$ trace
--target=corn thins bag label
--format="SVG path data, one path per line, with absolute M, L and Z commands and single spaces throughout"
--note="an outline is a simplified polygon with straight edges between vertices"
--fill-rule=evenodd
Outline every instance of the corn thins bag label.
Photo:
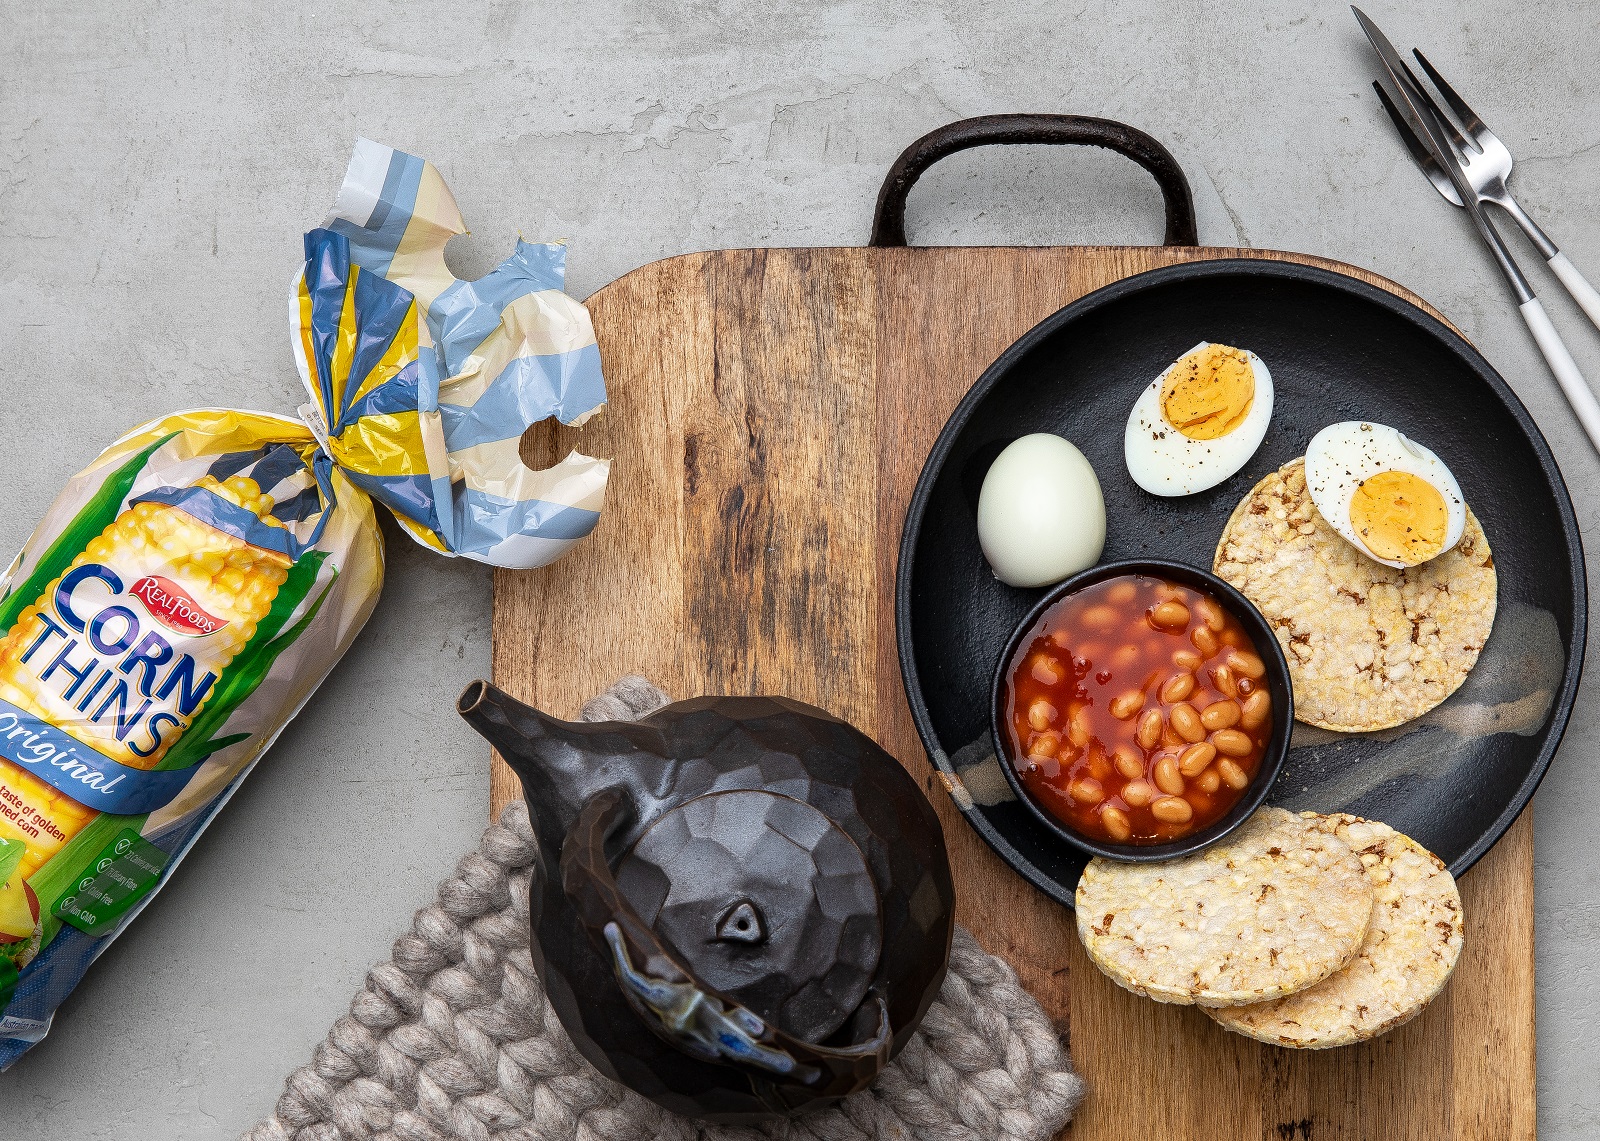
M 524 429 L 547 416 L 578 424 L 601 409 L 605 392 L 587 310 L 561 292 L 565 248 L 521 243 L 503 265 L 467 290 L 444 269 L 443 244 L 466 227 L 432 165 L 363 139 L 326 224 L 304 236 L 305 263 L 290 300 L 291 347 L 310 398 L 296 418 L 218 408 L 179 413 L 136 428 L 67 484 L 0 582 L 0 1070 L 44 1035 L 58 1006 L 106 944 L 129 924 L 255 762 L 349 646 L 371 612 L 381 585 L 382 554 L 373 503 L 383 503 L 413 538 L 436 551 L 505 566 L 543 566 L 582 539 L 597 522 L 610 464 L 574 453 L 546 472 L 523 467 L 517 449 Z

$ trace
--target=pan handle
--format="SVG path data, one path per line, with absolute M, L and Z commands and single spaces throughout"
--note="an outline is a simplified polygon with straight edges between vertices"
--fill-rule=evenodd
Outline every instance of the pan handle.
M 906 247 L 904 223 L 906 202 L 912 186 L 929 167 L 941 159 L 965 149 L 992 144 L 1071 144 L 1099 146 L 1131 158 L 1154 176 L 1164 197 L 1166 224 L 1164 245 L 1199 245 L 1191 190 L 1183 173 L 1173 156 L 1156 139 L 1130 126 L 1102 118 L 1060 114 L 1002 114 L 962 119 L 926 134 L 907 147 L 890 168 L 878 195 L 869 247 Z

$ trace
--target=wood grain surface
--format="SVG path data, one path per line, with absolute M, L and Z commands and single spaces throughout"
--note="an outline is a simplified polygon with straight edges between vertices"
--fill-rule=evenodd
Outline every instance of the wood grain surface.
M 922 781 L 942 818 L 957 880 L 959 920 L 1009 962 L 1058 1023 L 1090 1091 L 1067 1136 L 1086 1139 L 1330 1141 L 1532 1138 L 1535 1133 L 1532 832 L 1528 812 L 1462 882 L 1468 937 L 1454 980 L 1422 1017 L 1372 1044 L 1321 1052 L 1279 1050 L 1227 1033 L 1195 1010 L 1147 1002 L 1119 989 L 1087 962 L 1069 913 L 1013 874 L 964 821 L 934 778 L 909 716 L 896 656 L 892 597 L 902 516 L 927 452 L 958 399 L 1008 343 L 1061 306 L 1120 277 L 1177 262 L 1234 255 L 1300 261 L 1348 273 L 1417 301 L 1394 284 L 1355 268 L 1304 256 L 1232 249 L 1076 247 L 1040 248 L 742 250 L 691 255 L 647 265 L 590 298 L 612 403 L 583 431 L 537 426 L 523 443 L 527 458 L 542 465 L 571 446 L 616 460 L 604 514 L 593 536 L 553 567 L 495 574 L 494 676 L 506 690 L 559 716 L 575 716 L 582 701 L 625 673 L 642 673 L 674 695 L 784 693 L 825 708 L 868 731 Z M 493 808 L 521 794 L 513 775 L 495 760 Z

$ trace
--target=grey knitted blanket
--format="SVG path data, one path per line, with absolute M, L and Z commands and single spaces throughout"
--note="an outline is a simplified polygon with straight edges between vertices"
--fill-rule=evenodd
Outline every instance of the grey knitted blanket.
M 289 1075 L 273 1116 L 243 1135 L 249 1141 L 766 1141 L 1042 1141 L 1060 1132 L 1083 1095 L 1083 1087 L 1047 1017 L 1005 962 L 983 951 L 967 931 L 957 928 L 943 990 L 911 1042 L 870 1088 L 818 1113 L 758 1127 L 712 1126 L 679 1117 L 600 1075 L 576 1051 L 549 1006 L 532 964 L 528 909 L 529 871 L 536 849 L 525 804 L 512 802 L 439 889 L 437 902 L 417 912 L 411 930 L 395 942 L 391 960 L 371 968 L 364 988 L 314 1051 L 312 1061 Z M 638 718 L 665 703 L 668 697 L 643 679 L 629 676 L 583 708 L 587 721 Z

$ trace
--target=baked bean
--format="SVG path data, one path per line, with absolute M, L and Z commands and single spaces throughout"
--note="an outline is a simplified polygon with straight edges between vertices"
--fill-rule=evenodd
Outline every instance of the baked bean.
M 1240 766 L 1230 759 L 1222 758 L 1217 764 L 1216 769 L 1222 780 L 1228 784 L 1231 789 L 1242 790 L 1249 784 L 1249 777 Z
M 1121 581 L 1113 584 L 1106 592 L 1106 598 L 1109 603 L 1118 606 L 1125 606 L 1136 599 L 1138 591 L 1137 585 L 1130 581 Z
M 1228 697 L 1237 697 L 1236 679 L 1230 667 L 1223 665 L 1218 665 L 1211 671 L 1213 684 L 1219 691 Z
M 1184 777 L 1193 778 L 1205 771 L 1216 755 L 1216 748 L 1208 742 L 1201 742 L 1188 746 L 1179 757 L 1179 770 Z
M 1178 703 L 1172 707 L 1168 714 L 1172 728 L 1185 742 L 1194 743 L 1205 739 L 1206 731 L 1197 712 L 1188 703 Z
M 1154 783 L 1163 792 L 1179 796 L 1184 790 L 1185 784 L 1179 766 L 1178 757 L 1170 752 L 1161 754 L 1156 761 L 1153 772 Z
M 1134 717 L 1143 707 L 1145 703 L 1145 696 L 1140 690 L 1130 690 L 1122 693 L 1111 700 L 1108 707 L 1110 714 L 1120 720 L 1128 720 Z
M 1193 807 L 1180 796 L 1172 795 L 1163 797 L 1153 802 L 1150 807 L 1152 815 L 1157 819 L 1165 823 L 1180 824 L 1188 822 L 1193 816 Z
M 1201 713 L 1201 723 L 1207 730 L 1212 731 L 1230 728 L 1239 722 L 1241 714 L 1240 706 L 1233 700 L 1224 699 L 1210 704 Z
M 1160 747 L 1180 749 L 1189 743 L 1168 723 L 1163 725 L 1159 743 Z
M 1207 627 L 1202 625 L 1195 628 L 1190 634 L 1190 638 L 1196 648 L 1206 657 L 1210 657 L 1216 654 L 1219 648 L 1219 643 L 1216 635 Z
M 1029 706 L 1028 715 L 1028 722 L 1031 728 L 1040 731 L 1047 729 L 1055 720 L 1058 714 L 1056 708 L 1049 702 L 1042 698 L 1034 700 Z
M 1227 663 L 1236 674 L 1254 679 L 1260 679 L 1265 674 L 1265 664 L 1259 656 L 1251 652 L 1235 649 L 1228 656 Z
M 1168 632 L 1179 631 L 1187 627 L 1190 620 L 1190 612 L 1183 603 L 1175 600 L 1168 600 L 1153 608 L 1149 616 L 1149 621 L 1157 628 Z
M 1144 712 L 1140 718 L 1137 727 L 1136 740 L 1139 746 L 1146 750 L 1153 749 L 1160 741 L 1162 730 L 1162 721 L 1160 712 L 1152 709 Z
M 1069 795 L 1078 803 L 1093 804 L 1098 803 L 1104 799 L 1104 790 L 1100 781 L 1092 778 L 1079 778 L 1071 783 L 1069 787 Z
M 1049 640 L 1052 644 L 1062 649 L 1070 649 L 1073 639 L 1072 633 L 1064 627 L 1060 627 L 1050 633 Z
M 1226 622 L 1225 614 L 1220 605 L 1207 596 L 1202 596 L 1197 604 L 1203 623 L 1215 633 L 1221 633 L 1224 629 Z
M 1052 686 L 1059 684 L 1063 679 L 1065 675 L 1060 663 L 1055 658 L 1044 655 L 1035 655 L 1032 660 L 1031 673 L 1034 679 L 1043 685 Z
M 1118 671 L 1124 671 L 1136 665 L 1140 660 L 1142 656 L 1141 648 L 1135 645 L 1128 645 L 1120 648 L 1113 653 L 1110 662 L 1111 669 Z
M 1145 764 L 1144 758 L 1128 745 L 1119 743 L 1114 750 L 1114 762 L 1117 772 L 1127 779 L 1134 779 L 1140 777 L 1144 774 Z
M 1088 745 L 1092 731 L 1089 710 L 1087 705 L 1075 705 L 1072 710 L 1068 725 L 1068 738 L 1075 747 L 1082 748 Z
M 1106 630 L 1118 624 L 1118 613 L 1114 607 L 1107 605 L 1097 605 L 1084 610 L 1080 620 L 1083 625 L 1089 628 L 1099 630 Z
M 1202 792 L 1209 794 L 1215 793 L 1221 785 L 1221 778 L 1217 767 L 1213 766 L 1208 768 L 1195 779 L 1194 786 Z
M 1171 660 L 1179 669 L 1191 672 L 1198 669 L 1204 662 L 1204 658 L 1199 654 L 1187 649 L 1181 649 L 1174 652 Z
M 1237 696 L 1243 698 L 1255 691 L 1258 683 L 1247 677 L 1239 677 L 1236 682 Z
M 1087 765 L 1090 776 L 1102 782 L 1108 781 L 1114 772 L 1111 760 L 1107 757 L 1099 742 L 1094 740 L 1089 747 Z
M 1100 811 L 1100 819 L 1108 834 L 1114 840 L 1119 842 L 1127 840 L 1131 834 L 1131 823 L 1127 815 L 1119 809 L 1113 806 L 1108 805 Z
M 1144 807 L 1150 804 L 1156 793 L 1152 785 L 1144 779 L 1136 779 L 1127 783 L 1122 790 L 1121 797 L 1129 806 L 1137 808 Z
M 1239 758 L 1248 756 L 1254 750 L 1254 744 L 1247 734 L 1236 729 L 1227 728 L 1219 730 L 1212 734 L 1211 741 L 1219 752 L 1228 757 Z
M 1163 686 L 1160 692 L 1160 697 L 1163 702 L 1170 703 L 1181 701 L 1189 697 L 1195 686 L 1195 680 L 1192 673 L 1180 673 L 1169 679 Z
M 1262 688 L 1250 694 L 1242 703 L 1240 723 L 1245 729 L 1255 729 L 1265 722 L 1270 715 L 1271 707 L 1270 695 Z
M 1054 758 L 1061 745 L 1061 741 L 1059 735 L 1053 732 L 1044 732 L 1033 738 L 1028 749 L 1028 757 L 1033 758 Z

